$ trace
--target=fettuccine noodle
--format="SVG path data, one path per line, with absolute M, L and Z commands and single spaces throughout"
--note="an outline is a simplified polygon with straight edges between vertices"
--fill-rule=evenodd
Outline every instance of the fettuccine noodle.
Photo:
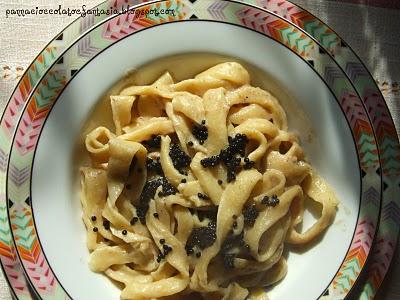
M 220 63 L 190 79 L 175 83 L 168 71 L 150 86 L 129 86 L 110 99 L 115 128 L 97 127 L 86 136 L 85 146 L 91 157 L 92 167 L 81 167 L 81 198 L 83 217 L 87 230 L 87 247 L 91 253 L 89 267 L 96 272 L 102 272 L 122 285 L 121 299 L 199 299 L 260 300 L 268 298 L 261 288 L 276 283 L 286 275 L 287 265 L 282 253 L 286 244 L 306 244 L 322 234 L 333 221 L 338 203 L 331 189 L 306 161 L 297 137 L 288 131 L 286 114 L 276 98 L 264 90 L 251 86 L 249 73 L 237 62 Z M 302 222 L 306 197 L 320 204 L 321 214 L 318 220 L 303 233 L 297 229 Z

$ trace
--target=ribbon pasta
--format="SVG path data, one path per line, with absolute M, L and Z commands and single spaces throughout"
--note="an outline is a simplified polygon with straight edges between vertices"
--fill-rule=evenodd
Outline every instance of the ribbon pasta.
M 333 221 L 338 203 L 332 190 L 305 160 L 303 151 L 296 136 L 288 131 L 286 115 L 278 100 L 265 90 L 251 86 L 249 73 L 238 63 L 229 62 L 216 65 L 191 79 L 175 83 L 167 72 L 150 86 L 129 86 L 110 98 L 115 128 L 98 127 L 87 135 L 85 144 L 93 165 L 81 168 L 81 199 L 84 223 L 87 229 L 87 247 L 91 253 L 89 267 L 96 272 L 101 272 L 122 285 L 121 299 L 197 299 L 262 300 L 268 298 L 261 288 L 276 283 L 287 274 L 286 260 L 282 255 L 285 244 L 305 244 L 320 236 Z M 303 232 L 298 231 L 298 225 L 302 223 L 306 198 L 316 202 L 322 207 L 320 217 L 311 227 Z

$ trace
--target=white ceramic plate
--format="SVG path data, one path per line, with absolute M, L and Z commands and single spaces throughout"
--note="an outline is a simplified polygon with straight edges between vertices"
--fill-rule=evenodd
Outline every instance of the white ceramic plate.
M 308 158 L 315 167 L 332 186 L 341 202 L 335 221 L 317 245 L 303 252 L 290 252 L 288 258 L 288 275 L 268 293 L 272 299 L 291 299 L 306 300 L 318 298 L 331 282 L 340 267 L 349 248 L 355 229 L 360 201 L 360 181 L 358 159 L 352 135 L 345 118 L 335 98 L 323 81 L 305 61 L 280 44 L 253 31 L 222 23 L 199 21 L 182 24 L 174 23 L 156 27 L 133 34 L 110 47 L 89 62 L 70 82 L 56 102 L 43 128 L 34 159 L 31 188 L 33 209 L 37 232 L 48 262 L 58 280 L 73 299 L 118 299 L 119 291 L 106 277 L 91 272 L 87 265 L 89 254 L 85 244 L 86 232 L 81 217 L 80 201 L 73 184 L 78 175 L 74 169 L 73 150 L 82 125 L 103 94 L 128 71 L 160 58 L 180 53 L 205 52 L 221 54 L 240 59 L 261 69 L 271 81 L 279 84 L 275 91 L 283 91 L 291 97 L 280 99 L 288 115 L 290 129 L 299 133 Z M 303 110 L 310 121 L 307 125 L 299 110 Z M 308 214 L 304 222 L 310 224 L 314 218 Z M 309 141 L 310 127 L 313 131 L 314 138 Z

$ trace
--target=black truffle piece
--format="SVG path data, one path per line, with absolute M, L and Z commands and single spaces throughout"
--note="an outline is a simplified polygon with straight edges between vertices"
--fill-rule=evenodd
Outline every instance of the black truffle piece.
M 253 227 L 256 220 L 259 214 L 259 212 L 255 205 L 253 204 L 254 205 L 246 206 L 245 206 L 242 212 L 244 217 L 244 223 L 246 226 Z
M 204 125 L 205 123 L 205 121 L 203 125 L 203 123 L 201 124 L 202 125 L 194 124 L 192 128 L 192 133 L 194 137 L 198 140 L 200 144 L 204 144 L 204 143 L 208 138 L 208 128 Z
M 157 135 L 152 135 L 152 137 L 148 140 L 143 143 L 149 148 L 159 149 L 161 145 L 161 136 Z
M 172 144 L 170 148 L 169 155 L 175 168 L 180 171 L 184 168 L 189 166 L 191 162 L 191 158 L 183 151 L 181 149 L 178 144 Z

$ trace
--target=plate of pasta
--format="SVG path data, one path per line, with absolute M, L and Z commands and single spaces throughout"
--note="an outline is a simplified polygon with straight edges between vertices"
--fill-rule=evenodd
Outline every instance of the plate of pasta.
M 285 244 L 306 245 L 321 236 L 334 220 L 339 203 L 332 189 L 305 160 L 304 152 L 296 135 L 288 131 L 286 115 L 278 100 L 265 90 L 250 85 L 250 75 L 243 66 L 235 62 L 226 62 L 215 65 L 192 78 L 175 83 L 170 73 L 166 72 L 150 85 L 125 87 L 118 95 L 111 95 L 110 100 L 115 132 L 104 126 L 96 127 L 87 134 L 84 143 L 91 160 L 90 164 L 81 168 L 81 200 L 87 233 L 87 246 L 91 252 L 89 264 L 92 271 L 105 273 L 109 277 L 126 285 L 121 294 L 122 299 L 159 298 L 170 296 L 183 297 L 195 294 L 207 299 L 244 299 L 248 296 L 253 299 L 265 299 L 259 288 L 272 285 L 286 276 L 287 264 L 283 254 Z M 303 222 L 306 197 L 321 207 L 321 216 L 305 231 L 300 233 L 296 227 Z
M 47 73 L 23 112 L 10 155 L 10 162 L 31 170 L 27 184 L 6 190 L 13 204 L 9 208 L 11 226 L 21 216 L 32 216 L 33 240 L 37 242 L 35 263 L 24 252 L 21 239 L 16 238 L 17 251 L 30 283 L 41 299 L 204 299 L 261 300 L 270 299 L 343 299 L 349 296 L 366 260 L 377 226 L 380 210 L 371 208 L 370 193 L 380 191 L 379 161 L 373 131 L 366 111 L 351 81 L 316 42 L 304 36 L 306 47 L 293 49 L 270 31 L 266 32 L 247 20 L 271 18 L 278 28 L 284 24 L 295 34 L 302 34 L 296 27 L 265 11 L 234 2 L 227 4 L 235 16 L 222 22 L 198 9 L 193 11 L 182 1 L 167 4 L 179 12 L 174 18 L 146 23 L 147 17 L 138 20 L 133 16 L 115 16 L 86 34 L 65 52 L 63 63 Z M 68 63 L 86 40 L 97 40 L 97 53 L 78 64 Z M 356 255 L 358 267 L 353 275 L 344 274 L 352 263 Z M 53 90 L 46 99 L 40 98 L 40 86 Z M 341 79 L 340 84 L 333 82 L 326 68 Z M 357 255 L 360 243 L 365 243 L 362 260 Z M 46 273 L 47 282 L 37 274 Z M 153 4 L 146 4 L 143 9 L 151 9 Z M 122 23 L 131 30 L 119 29 Z M 370 141 L 367 147 L 360 139 Z M 154 48 L 154 41 L 163 46 Z M 343 280 L 352 276 L 349 284 Z M 19 235 L 13 226 L 14 237 Z

